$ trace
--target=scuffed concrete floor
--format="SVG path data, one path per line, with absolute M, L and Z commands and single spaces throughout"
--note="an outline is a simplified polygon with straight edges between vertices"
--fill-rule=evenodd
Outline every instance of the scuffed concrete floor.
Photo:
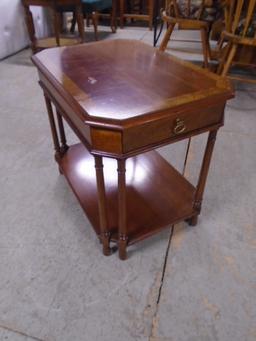
M 30 51 L 25 50 L 0 63 L 0 208 L 0 340 L 21 341 L 39 340 L 44 341 L 254 341 L 256 337 L 256 179 L 256 88 L 251 85 L 236 84 L 236 98 L 228 103 L 226 110 L 226 123 L 219 133 L 210 170 L 199 224 L 194 228 L 184 223 L 168 228 L 160 234 L 129 248 L 129 260 L 120 262 L 116 253 L 109 258 L 102 256 L 100 246 L 92 229 L 63 177 L 59 175 L 54 160 L 49 128 L 41 91 L 37 83 L 37 74 L 29 59 Z M 206 136 L 193 138 L 185 172 L 186 176 L 194 183 L 199 168 Z M 152 45 L 152 33 L 143 28 L 126 28 L 113 35 L 104 27 L 105 32 L 100 36 L 105 39 L 125 38 L 140 39 Z M 185 141 L 163 148 L 159 151 L 182 172 L 186 146 Z M 191 43 L 191 54 L 171 49 L 167 51 L 188 59 L 200 60 L 200 44 Z M 183 42 L 171 42 L 170 47 L 179 49 Z M 68 130 L 69 142 L 77 140 Z M 176 32 L 178 39 L 184 37 L 185 32 Z

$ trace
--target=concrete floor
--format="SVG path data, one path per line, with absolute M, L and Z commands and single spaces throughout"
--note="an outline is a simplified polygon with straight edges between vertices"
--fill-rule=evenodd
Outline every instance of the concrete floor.
M 236 98 L 228 103 L 226 110 L 226 123 L 219 133 L 210 170 L 199 224 L 194 228 L 182 223 L 130 248 L 128 260 L 122 263 L 115 254 L 108 258 L 103 256 L 97 238 L 63 177 L 59 175 L 53 157 L 53 151 L 42 93 L 37 83 L 37 74 L 29 59 L 30 51 L 26 50 L 0 63 L 0 208 L 0 340 L 21 341 L 41 340 L 46 341 L 256 341 L 256 184 L 256 88 L 251 85 L 237 84 Z M 204 135 L 193 139 L 185 174 L 191 181 L 195 182 L 206 137 Z M 152 33 L 143 28 L 127 28 L 112 36 L 105 27 L 104 39 L 126 38 L 139 39 L 152 44 Z M 160 152 L 181 171 L 183 166 L 186 143 L 182 142 L 161 149 Z M 188 59 L 201 60 L 200 53 L 186 54 L 172 49 L 168 50 Z M 169 44 L 174 48 L 180 48 L 181 41 Z M 200 50 L 200 45 L 192 43 L 191 48 Z M 69 130 L 69 141 L 75 139 Z M 176 37 L 182 38 L 179 31 Z

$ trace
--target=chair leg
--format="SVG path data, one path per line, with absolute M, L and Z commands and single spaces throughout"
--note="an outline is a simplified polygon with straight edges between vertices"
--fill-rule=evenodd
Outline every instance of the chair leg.
M 208 57 L 208 61 L 211 60 L 212 60 L 212 52 L 210 44 L 210 29 L 208 29 L 206 33 L 206 38 L 207 36 L 206 42 Z
M 111 17 L 110 27 L 111 26 L 112 33 L 116 33 L 117 24 L 116 21 L 116 13 L 117 3 L 116 1 L 118 0 L 112 0 L 112 4 Z
M 205 28 L 202 28 L 200 32 L 201 32 L 202 48 L 203 50 L 204 64 L 203 64 L 205 68 L 208 68 L 209 67 L 208 60 L 208 51 L 207 40 L 208 38 L 207 33 Z
M 153 28 L 153 20 L 154 4 L 154 0 L 149 0 L 149 6 L 148 4 L 149 8 L 148 10 L 149 12 L 149 29 L 152 30 Z
M 60 25 L 59 30 L 62 34 L 65 30 L 64 25 L 64 20 L 63 13 L 60 13 L 59 23 Z
M 124 0 L 120 0 L 119 3 L 119 10 L 120 24 L 120 28 L 123 28 L 124 26 L 124 9 L 125 3 L 124 5 Z
M 224 37 L 222 36 L 221 36 L 218 41 L 217 45 L 217 49 L 220 50 L 223 46 L 224 41 Z
M 26 23 L 29 36 L 31 43 L 32 52 L 35 53 L 37 52 L 36 44 L 36 40 L 34 24 L 32 13 L 28 5 L 24 5 L 25 15 Z
M 235 44 L 233 44 L 228 55 L 228 58 L 226 63 L 224 64 L 223 69 L 221 73 L 221 76 L 226 76 L 229 70 L 235 55 L 237 49 L 237 45 Z
M 93 12 L 92 15 L 92 20 L 94 28 L 95 38 L 96 42 L 98 39 L 98 12 Z
M 73 12 L 73 16 L 71 24 L 70 33 L 74 34 L 75 30 L 76 20 L 76 16 L 75 12 Z
M 165 51 L 166 48 L 169 40 L 174 28 L 175 24 L 171 23 L 170 23 L 168 28 L 160 45 L 159 50 L 161 51 Z
M 78 30 L 80 38 L 82 43 L 85 41 L 85 35 L 84 22 L 84 18 L 82 8 L 82 6 L 80 5 L 76 7 L 75 16 L 76 14 L 76 19 L 78 26 Z
M 219 64 L 217 69 L 216 73 L 220 75 L 221 74 L 225 63 L 227 59 L 227 57 L 231 49 L 231 43 L 229 42 L 227 46 L 223 48 L 223 51 L 221 51 L 221 48 L 218 49 L 219 53 L 220 53 L 218 57 Z
M 89 27 L 90 27 L 90 18 L 89 14 L 86 14 L 86 26 Z
M 54 30 L 56 42 L 57 47 L 58 46 L 60 46 L 60 29 L 61 15 L 55 8 L 54 11 Z

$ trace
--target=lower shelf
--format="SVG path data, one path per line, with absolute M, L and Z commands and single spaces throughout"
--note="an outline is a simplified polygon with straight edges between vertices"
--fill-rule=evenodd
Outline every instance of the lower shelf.
M 163 158 L 155 151 L 151 151 L 131 158 L 126 161 L 127 207 L 127 225 L 128 245 L 145 238 L 155 233 L 161 229 L 169 225 L 186 219 L 190 217 L 195 213 L 192 207 L 195 190 L 193 186 Z M 93 157 L 82 144 L 77 144 L 70 147 L 60 162 L 60 167 L 63 172 L 97 234 L 100 235 L 97 194 L 96 178 Z M 109 230 L 111 231 L 111 241 L 117 241 L 118 233 L 117 168 L 117 163 L 115 159 L 103 158 L 108 215 Z

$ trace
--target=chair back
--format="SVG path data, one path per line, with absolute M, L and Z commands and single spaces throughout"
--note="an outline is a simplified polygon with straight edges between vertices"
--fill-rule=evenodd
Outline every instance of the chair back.
M 247 37 L 256 38 L 256 0 L 226 0 L 225 7 L 225 17 L 226 31 L 232 34 L 241 36 L 242 37 Z
M 166 0 L 166 13 L 172 17 L 190 19 L 199 20 L 214 21 L 219 8 L 220 0 Z

